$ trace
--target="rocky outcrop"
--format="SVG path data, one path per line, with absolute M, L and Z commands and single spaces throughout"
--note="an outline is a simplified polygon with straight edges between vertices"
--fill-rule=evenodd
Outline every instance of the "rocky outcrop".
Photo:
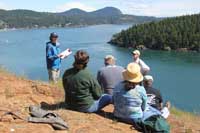
M 163 48 L 165 49 L 163 50 L 167 51 L 171 51 L 171 48 L 168 46 Z
M 143 45 L 139 45 L 135 47 L 137 48 L 135 49 L 142 50 L 147 50 L 147 48 Z
M 179 48 L 175 51 L 182 52 L 188 52 L 188 48 Z

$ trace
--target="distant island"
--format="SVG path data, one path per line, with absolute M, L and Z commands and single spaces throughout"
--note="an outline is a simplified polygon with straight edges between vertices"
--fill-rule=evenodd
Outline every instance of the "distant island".
M 0 29 L 3 29 L 7 28 L 11 29 L 14 28 L 41 28 L 58 27 L 79 26 L 95 25 L 102 24 L 139 24 L 147 22 L 155 21 L 160 20 L 160 18 L 144 16 L 139 16 L 123 14 L 119 9 L 112 7 L 105 7 L 105 8 L 97 10 L 92 12 L 88 12 L 78 9 L 72 9 L 64 12 L 56 13 L 38 12 L 30 10 L 20 10 L 22 9 L 14 10 L 0 10 Z
M 171 18 L 167 18 L 158 22 L 153 22 L 137 25 L 134 26 L 126 30 L 121 31 L 121 32 L 114 35 L 113 36 L 109 43 L 110 43 L 117 46 L 131 48 L 143 49 L 164 50 L 170 50 L 187 51 L 191 50 L 192 51 L 196 51 L 200 52 L 200 14 L 196 14 L 194 15 L 189 15 L 178 17 Z

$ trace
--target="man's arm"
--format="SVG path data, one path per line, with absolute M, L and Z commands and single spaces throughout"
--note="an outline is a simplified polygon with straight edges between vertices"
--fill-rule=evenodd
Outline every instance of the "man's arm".
M 94 99 L 97 100 L 102 96 L 102 90 L 99 84 L 98 85 L 98 81 L 94 79 L 93 78 L 91 82 L 93 83 L 91 83 L 92 85 L 90 89 L 91 89 L 91 92 Z
M 148 73 L 150 71 L 150 67 L 142 60 L 140 59 L 139 63 L 144 74 Z
M 100 85 L 101 83 L 101 71 L 99 70 L 97 74 L 97 80 Z
M 143 88 L 142 92 L 141 90 L 142 102 L 143 100 L 142 105 L 142 109 L 143 111 L 146 110 L 147 104 L 147 95 L 145 89 Z
M 158 96 L 157 96 L 159 100 L 160 105 L 160 109 L 164 108 L 163 107 L 163 99 L 161 94 L 159 90 L 158 91 Z

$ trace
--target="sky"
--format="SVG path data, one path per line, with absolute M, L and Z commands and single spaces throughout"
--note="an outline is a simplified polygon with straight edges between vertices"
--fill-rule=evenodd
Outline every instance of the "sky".
M 50 0 L 0 0 L 0 8 L 9 10 L 14 9 L 28 9 L 37 11 L 50 12 L 60 12 L 68 10 L 73 8 L 77 8 L 82 9 L 86 11 L 92 11 L 105 7 L 110 6 L 118 8 L 125 14 L 129 14 L 147 16 L 165 17 L 178 16 L 190 14 L 200 13 L 200 0 Z

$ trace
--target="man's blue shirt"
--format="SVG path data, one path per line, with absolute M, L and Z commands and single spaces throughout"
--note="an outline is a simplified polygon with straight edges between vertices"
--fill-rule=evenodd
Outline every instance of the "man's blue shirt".
M 59 47 L 59 44 L 54 44 L 50 42 L 47 42 L 46 45 L 46 55 L 47 69 L 60 69 L 61 65 L 61 60 L 58 56 L 58 55 L 61 51 Z

